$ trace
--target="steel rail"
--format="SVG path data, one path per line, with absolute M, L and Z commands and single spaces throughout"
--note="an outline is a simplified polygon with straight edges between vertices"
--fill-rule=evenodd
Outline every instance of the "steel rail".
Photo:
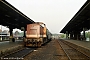
M 64 42 L 62 43 L 64 43 L 70 47 L 76 50 L 87 57 L 90 58 L 90 56 L 89 56 L 77 49 Z
M 30 53 L 34 51 L 33 50 L 37 49 L 35 48 L 27 48 L 23 49 L 14 53 L 10 54 L 6 56 L 1 57 L 1 59 L 24 59 L 25 56 Z
M 59 44 L 67 56 L 69 60 L 71 60 L 71 59 L 62 46 L 58 40 L 58 42 Z

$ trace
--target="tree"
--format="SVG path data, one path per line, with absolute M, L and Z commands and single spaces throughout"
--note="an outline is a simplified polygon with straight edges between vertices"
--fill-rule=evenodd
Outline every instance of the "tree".
M 61 38 L 65 38 L 65 34 L 61 34 Z
M 86 32 L 85 35 L 86 38 L 90 38 L 90 32 Z

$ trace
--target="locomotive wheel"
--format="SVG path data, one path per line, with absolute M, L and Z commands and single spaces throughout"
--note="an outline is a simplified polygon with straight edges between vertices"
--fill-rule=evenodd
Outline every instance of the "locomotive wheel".
M 37 48 L 38 45 L 36 41 L 35 45 Z
M 41 47 L 41 42 L 38 42 L 37 46 L 38 44 L 38 47 Z

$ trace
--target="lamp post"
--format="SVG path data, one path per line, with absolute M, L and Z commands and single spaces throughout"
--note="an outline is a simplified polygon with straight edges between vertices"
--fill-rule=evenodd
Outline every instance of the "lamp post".
M 2 24 L 1 26 L 1 42 L 2 40 Z
M 90 29 L 88 32 L 89 40 L 90 42 Z

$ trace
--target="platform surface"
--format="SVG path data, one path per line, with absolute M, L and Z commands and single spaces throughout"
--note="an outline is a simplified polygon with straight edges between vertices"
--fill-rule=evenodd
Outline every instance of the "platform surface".
M 76 40 L 72 40 L 62 39 L 72 43 L 85 48 L 90 50 L 90 41 L 86 41 Z
M 6 41 L 0 42 L 0 51 L 10 48 L 20 45 L 23 45 L 23 40 L 17 40 L 14 42 Z

